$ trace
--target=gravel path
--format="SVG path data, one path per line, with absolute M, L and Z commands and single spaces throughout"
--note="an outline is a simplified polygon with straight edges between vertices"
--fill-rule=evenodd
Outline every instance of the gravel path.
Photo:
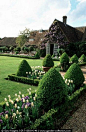
M 67 121 L 63 126 L 61 129 L 72 129 L 72 132 L 86 132 L 86 93 L 84 97 L 83 96 L 84 100 L 81 98 L 81 104 L 82 104 L 79 109 L 76 110 L 74 114 L 73 114 L 69 120 L 67 120 Z M 86 85 L 86 66 L 82 66 L 84 67 L 81 67 L 82 72 L 83 71 L 85 78 L 85 82 L 84 82 Z M 66 74 L 61 72 L 62 76 L 63 75 Z

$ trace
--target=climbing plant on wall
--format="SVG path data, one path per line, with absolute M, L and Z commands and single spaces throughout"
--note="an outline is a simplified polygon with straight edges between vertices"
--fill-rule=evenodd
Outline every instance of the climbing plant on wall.
M 60 28 L 57 20 L 54 20 L 54 21 L 50 27 L 48 32 L 49 33 L 45 34 L 45 37 L 41 44 L 41 48 L 44 49 L 45 48 L 47 43 L 51 43 L 58 44 L 59 48 L 61 46 L 65 47 L 65 45 L 69 43 L 67 41 L 65 37 L 65 36 L 61 30 Z

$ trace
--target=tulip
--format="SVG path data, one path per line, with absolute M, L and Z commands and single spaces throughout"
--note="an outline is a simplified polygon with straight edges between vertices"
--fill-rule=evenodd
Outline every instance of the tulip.
M 9 106 L 9 104 L 10 103 L 6 102 L 6 106 Z
M 16 113 L 13 113 L 13 117 L 17 116 L 16 115 Z
M 35 97 L 33 97 L 34 102 L 35 101 Z
M 16 113 L 19 114 L 19 111 L 17 109 Z
M 31 95 L 31 92 L 29 92 L 29 95 Z
M 23 102 L 25 102 L 25 99 L 23 97 Z
M 15 108 L 17 108 L 17 104 L 15 104 Z
M 24 98 L 24 94 L 22 94 L 23 99 Z
M 11 98 L 10 94 L 9 96 L 8 94 L 8 98 Z
M 34 105 L 34 103 L 32 101 L 31 104 L 32 108 Z
M 17 97 L 16 101 L 18 102 L 19 100 Z
M 37 97 L 37 94 L 35 94 L 35 97 Z
M 8 114 L 6 114 L 5 117 L 5 119 L 8 119 Z
M 6 100 L 8 99 L 4 98 L 5 101 L 8 101 Z
M 29 106 L 25 105 L 25 109 L 29 108 L 27 107 Z
M 29 89 L 27 89 L 27 92 L 29 92 Z
M 19 94 L 21 94 L 21 91 L 19 91 Z
M 17 94 L 14 95 L 17 97 Z
M 31 90 L 31 88 L 28 89 Z
M 14 104 L 14 103 L 11 99 L 11 103 Z

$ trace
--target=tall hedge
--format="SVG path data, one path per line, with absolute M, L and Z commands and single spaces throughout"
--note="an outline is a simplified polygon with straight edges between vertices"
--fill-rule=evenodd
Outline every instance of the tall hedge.
M 46 111 L 47 111 L 52 108 L 54 108 L 58 106 L 59 107 L 67 101 L 67 88 L 65 83 L 61 75 L 55 68 L 50 68 L 52 69 L 48 69 L 50 70 L 44 75 L 42 79 L 39 83 L 37 93 L 39 105 Z
M 27 76 L 26 72 L 32 72 L 32 70 L 30 66 L 26 60 L 22 60 L 18 68 L 16 75 L 18 76 L 22 76 L 26 77 Z
M 73 80 L 74 85 L 75 83 L 76 88 L 80 87 L 81 85 L 81 83 L 82 85 L 85 79 L 83 73 L 78 65 L 79 64 L 73 63 L 69 68 L 64 76 L 66 80 L 67 79 Z
M 54 65 L 54 63 L 52 59 L 50 54 L 47 54 L 43 60 L 42 65 L 42 66 L 47 67 L 53 67 Z

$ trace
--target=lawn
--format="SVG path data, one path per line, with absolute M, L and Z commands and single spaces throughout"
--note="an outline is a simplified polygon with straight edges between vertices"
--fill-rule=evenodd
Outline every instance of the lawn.
M 35 86 L 33 86 L 21 83 L 11 81 L 4 79 L 7 78 L 8 74 L 13 74 L 13 73 L 15 74 L 20 63 L 23 59 L 24 58 L 9 57 L 4 56 L 0 56 L 0 92 L 1 90 L 0 99 L 0 104 L 3 104 L 4 102 L 4 98 L 7 98 L 8 95 L 11 95 L 12 99 L 16 98 L 15 97 L 15 93 L 19 94 L 18 93 L 20 90 L 22 93 L 23 94 L 27 94 L 27 90 L 28 88 L 32 88 L 32 91 L 34 91 L 38 88 Z M 35 59 L 37 60 L 31 59 L 24 59 L 27 60 L 31 67 L 32 66 L 42 66 L 42 61 L 44 60 L 40 59 Z M 57 65 L 59 62 L 58 61 L 54 61 L 54 65 Z

